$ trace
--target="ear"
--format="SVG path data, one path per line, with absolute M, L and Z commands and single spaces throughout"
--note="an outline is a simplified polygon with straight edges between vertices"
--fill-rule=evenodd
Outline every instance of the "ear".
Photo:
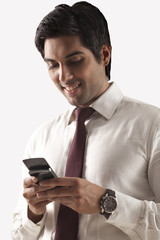
M 105 45 L 103 45 L 101 51 L 101 60 L 104 66 L 107 66 L 109 64 L 111 56 L 111 46 Z

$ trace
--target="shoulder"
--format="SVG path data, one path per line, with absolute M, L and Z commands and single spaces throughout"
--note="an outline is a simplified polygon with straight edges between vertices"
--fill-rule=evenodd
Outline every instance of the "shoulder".
M 50 120 L 43 123 L 39 126 L 36 129 L 31 136 L 29 140 L 29 143 L 37 141 L 42 141 L 46 139 L 51 135 L 55 135 L 59 133 L 64 130 L 64 129 L 68 124 L 68 122 L 70 118 L 71 114 L 73 110 L 71 108 L 64 113 L 62 113 L 55 117 L 51 119 Z
M 160 118 L 160 109 L 157 107 L 139 100 L 128 97 L 124 96 L 120 105 L 121 108 L 125 109 L 125 111 L 133 115 L 134 115 L 144 118 L 149 117 L 150 119 L 153 118 Z
M 119 123 L 121 120 L 121 124 L 123 124 L 123 126 L 129 126 L 130 129 L 132 129 L 138 133 L 136 134 L 140 134 L 139 137 L 142 137 L 143 133 L 146 139 L 148 135 L 149 136 L 152 137 L 156 136 L 159 131 L 160 133 L 160 109 L 157 107 L 141 101 L 127 97 L 123 97 L 123 98 L 118 108 L 117 115 L 118 115 Z

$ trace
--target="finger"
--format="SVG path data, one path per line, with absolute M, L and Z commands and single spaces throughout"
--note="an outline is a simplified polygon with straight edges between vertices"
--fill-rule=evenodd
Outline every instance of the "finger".
M 48 201 L 48 197 L 43 197 L 43 199 L 37 198 L 37 189 L 35 189 L 39 187 L 37 186 L 38 187 L 33 187 L 24 189 L 23 196 L 26 200 L 28 203 L 29 204 L 35 204 L 46 200 L 47 201 Z
M 36 182 L 39 180 L 35 177 L 28 177 L 24 179 L 24 184 L 23 182 L 24 188 L 28 188 L 34 185 L 36 185 Z
M 37 195 L 33 196 L 32 198 L 28 199 L 27 198 L 27 203 L 30 205 L 35 205 L 36 206 L 41 205 L 39 204 L 45 205 L 45 202 L 47 205 L 50 201 L 51 202 L 53 201 L 50 199 L 45 199 L 47 198 L 43 199 L 45 198 L 41 199 L 37 198 Z
M 54 201 L 50 200 L 46 199 L 48 200 L 43 201 L 45 200 L 37 202 L 35 205 L 37 208 L 43 207 L 52 202 Z
M 70 187 L 74 185 L 78 178 L 73 178 L 66 177 L 62 178 L 54 178 L 47 180 L 42 181 L 40 182 L 40 186 L 50 186 L 55 187 L 59 186 L 64 187 Z
M 73 205 L 76 200 L 73 199 L 73 197 L 55 197 L 53 198 L 49 198 L 48 201 L 55 201 L 60 203 L 64 205 L 69 205 L 67 206 L 72 205 Z
M 74 197 L 79 195 L 79 191 L 73 186 L 71 187 L 66 187 L 54 188 L 44 191 L 38 192 L 37 195 L 38 198 L 48 198 L 63 197 L 71 197 L 75 196 Z
M 38 185 L 36 189 L 38 193 L 39 192 L 43 192 L 49 190 L 54 188 L 51 186 L 46 185 L 48 186 L 40 186 Z
M 24 187 L 23 196 L 24 198 L 29 199 L 33 197 L 38 193 L 36 192 L 43 192 L 47 190 L 51 189 L 51 187 L 45 186 L 43 187 L 36 184 L 35 184 L 31 186 L 26 188 L 27 187 Z
M 33 197 L 37 194 L 37 191 L 35 186 L 31 186 L 33 187 L 24 188 L 23 195 L 24 198 L 29 199 Z
M 81 199 L 77 198 L 69 197 L 62 197 L 64 198 L 54 197 L 56 198 L 48 199 L 49 200 L 52 202 L 54 201 L 55 202 L 59 202 L 59 203 L 64 205 L 68 207 L 73 209 L 74 210 L 78 212 L 79 209 L 81 205 Z

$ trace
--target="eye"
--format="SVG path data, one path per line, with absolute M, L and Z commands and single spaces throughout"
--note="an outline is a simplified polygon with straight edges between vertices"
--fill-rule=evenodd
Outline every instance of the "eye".
M 53 65 L 53 63 L 49 63 L 48 66 L 48 70 L 54 69 L 58 67 L 60 65 L 58 63 L 54 63 Z
M 69 60 L 69 64 L 72 64 L 70 65 L 74 64 L 73 65 L 81 63 L 83 59 L 82 57 L 75 57 L 77 58 L 73 58 Z

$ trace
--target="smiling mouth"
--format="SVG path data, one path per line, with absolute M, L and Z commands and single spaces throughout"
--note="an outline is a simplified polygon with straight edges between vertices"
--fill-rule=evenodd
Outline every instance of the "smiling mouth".
M 63 87 L 66 91 L 71 93 L 76 91 L 73 90 L 76 90 L 80 85 L 80 83 L 76 83 L 76 84 L 68 86 Z

